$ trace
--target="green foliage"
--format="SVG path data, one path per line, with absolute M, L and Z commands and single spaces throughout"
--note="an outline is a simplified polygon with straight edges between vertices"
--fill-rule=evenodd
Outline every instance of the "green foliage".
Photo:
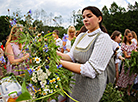
M 106 28 L 109 34 L 110 35 L 111 35 L 113 31 L 117 30 L 121 32 L 123 35 L 126 28 L 127 30 L 127 28 L 136 32 L 137 35 L 138 31 L 138 28 L 136 26 L 138 23 L 138 18 L 137 20 L 138 13 L 137 6 L 137 2 L 135 2 L 135 5 L 131 5 L 131 7 L 129 7 L 129 11 L 126 11 L 125 8 L 118 6 L 114 1 L 111 5 L 111 6 L 108 10 L 106 6 L 104 6 L 102 10 L 103 14 L 103 24 Z
M 27 21 L 26 23 L 22 29 L 22 32 L 19 28 L 17 31 L 19 38 L 14 42 L 18 42 L 18 43 L 23 45 L 22 53 L 29 53 L 30 55 L 29 59 L 24 61 L 23 63 L 18 63 L 19 65 L 22 64 L 25 68 L 25 70 L 17 70 L 16 68 L 20 67 L 19 66 L 15 64 L 14 66 L 17 67 L 13 70 L 18 71 L 24 71 L 24 75 L 16 76 L 16 77 L 20 84 L 22 84 L 22 93 L 17 100 L 19 101 L 24 100 L 29 100 L 34 101 L 34 100 L 38 101 L 42 100 L 45 102 L 46 102 L 48 98 L 55 99 L 56 96 L 60 94 L 64 96 L 65 96 L 63 89 L 69 92 L 71 92 L 70 82 L 72 82 L 73 84 L 74 80 L 70 77 L 74 76 L 71 74 L 73 73 L 68 70 L 62 67 L 63 66 L 59 64 L 60 58 L 56 53 L 58 46 L 56 46 L 54 38 L 52 35 L 52 33 L 46 33 L 44 34 L 40 31 L 43 31 L 42 23 L 36 20 L 32 26 L 32 19 L 30 14 L 28 14 Z M 50 30 L 53 31 L 54 28 L 52 26 Z M 62 30 L 62 27 L 56 27 L 58 28 Z M 30 93 L 34 95 L 33 96 L 31 95 L 30 94 Z M 26 90 L 26 86 L 28 87 Z
M 58 47 L 56 46 L 54 38 L 52 35 L 52 33 L 48 33 L 44 35 L 41 34 L 43 33 L 39 33 L 39 29 L 37 29 L 37 24 L 39 24 L 40 23 L 36 23 L 36 25 L 32 25 L 27 23 L 24 27 L 23 30 L 23 32 L 19 31 L 17 32 L 20 32 L 19 38 L 14 42 L 20 42 L 18 43 L 24 44 L 24 46 L 22 50 L 26 52 L 26 53 L 30 53 L 30 57 L 31 63 L 28 60 L 24 66 L 26 68 L 27 68 L 24 72 L 25 75 L 21 78 L 26 78 L 24 83 L 23 80 L 24 79 L 20 80 L 22 84 L 23 82 L 22 89 L 27 90 L 23 88 L 25 87 L 25 85 L 29 86 L 31 83 L 31 89 L 33 86 L 33 91 L 30 93 L 33 93 L 36 99 L 34 100 L 45 100 L 45 101 L 49 98 L 53 99 L 58 95 L 56 94 L 60 94 L 64 96 L 64 92 L 61 90 L 66 90 L 69 92 L 71 92 L 70 88 L 70 82 L 74 80 L 71 79 L 72 75 L 72 72 L 62 67 L 59 63 L 60 58 L 57 54 L 56 51 Z M 21 99 L 26 100 L 31 99 L 27 97 L 25 99 L 25 95 L 23 91 L 21 95 L 18 99 L 18 101 L 23 100 Z M 25 92 L 27 94 L 28 94 L 26 90 Z M 19 70 L 22 71 L 24 70 Z
M 115 89 L 111 83 L 110 83 L 106 85 L 106 88 L 103 95 L 102 100 L 101 98 L 100 102 L 125 102 L 121 99 L 123 99 L 123 93 L 120 91 Z
M 76 38 L 74 37 L 71 41 L 71 47 L 75 41 Z
M 76 20 L 77 24 L 75 26 L 76 30 L 80 30 L 80 29 L 84 24 L 83 23 L 83 19 L 82 14 L 77 14 L 76 16 Z
M 138 52 L 133 51 L 131 52 L 131 56 L 130 60 L 128 59 L 129 60 L 125 60 L 125 66 L 124 67 L 126 73 L 129 69 L 130 70 L 129 75 L 132 75 L 132 73 L 137 73 L 138 75 Z
M 32 99 L 32 98 L 26 87 L 25 80 L 22 85 L 22 89 L 20 90 L 22 90 L 22 94 L 15 100 L 18 102 L 19 101 L 23 101 L 24 99 L 28 100 Z
M 1 35 L 0 39 L 0 43 L 2 40 L 6 40 L 6 37 L 9 35 L 10 31 L 9 25 L 10 23 L 5 20 L 10 17 L 6 16 L 1 16 L 0 19 L 0 37 Z

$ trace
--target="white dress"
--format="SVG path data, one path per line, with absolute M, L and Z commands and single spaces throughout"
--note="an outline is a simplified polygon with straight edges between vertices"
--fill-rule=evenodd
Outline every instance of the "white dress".
M 56 46 L 59 46 L 58 51 L 61 51 L 63 41 L 62 43 L 62 41 L 59 37 L 57 40 L 56 38 Z
M 71 49 L 71 41 L 68 39 L 67 38 L 66 44 L 66 48 Z M 66 50 L 64 50 L 64 53 L 68 53 L 68 51 Z

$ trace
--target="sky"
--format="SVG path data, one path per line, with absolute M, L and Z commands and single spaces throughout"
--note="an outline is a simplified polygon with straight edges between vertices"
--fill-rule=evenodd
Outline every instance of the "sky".
M 84 7 L 89 6 L 95 6 L 99 8 L 100 10 L 105 6 L 107 6 L 107 8 L 110 8 L 111 5 L 114 1 L 119 6 L 127 8 L 128 4 L 129 3 L 133 5 L 135 4 L 135 1 L 137 1 L 138 3 L 138 0 L 4 0 L 0 0 L 0 16 L 3 16 L 8 15 L 8 8 L 10 11 L 10 15 L 11 17 L 12 13 L 17 11 L 17 9 L 20 10 L 22 15 L 25 15 L 30 9 L 33 12 L 37 11 L 41 11 L 43 9 L 46 13 L 47 15 L 51 13 L 53 14 L 53 17 L 62 15 L 63 20 L 63 24 L 62 22 L 61 26 L 68 27 L 69 25 L 73 25 L 73 24 L 69 22 L 69 20 L 72 14 L 72 11 L 75 10 L 75 11 L 82 10 Z

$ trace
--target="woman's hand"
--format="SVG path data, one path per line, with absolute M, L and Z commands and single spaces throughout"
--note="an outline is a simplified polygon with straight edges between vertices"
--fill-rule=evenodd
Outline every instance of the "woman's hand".
M 30 54 L 29 56 L 29 53 L 27 53 L 20 59 L 25 60 L 28 58 L 29 58 Z

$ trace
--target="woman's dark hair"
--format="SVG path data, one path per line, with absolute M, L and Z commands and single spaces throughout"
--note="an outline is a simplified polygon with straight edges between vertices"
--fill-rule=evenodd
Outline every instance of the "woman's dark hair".
M 124 33 L 123 41 L 126 45 L 127 38 L 125 37 L 129 34 L 127 33 L 131 33 L 132 32 L 128 29 L 126 29 Z
M 116 30 L 112 33 L 111 38 L 113 40 L 115 40 L 116 35 L 117 37 L 122 33 Z
M 59 31 L 57 30 L 52 31 L 55 32 L 56 32 L 57 35 L 59 35 Z
M 102 25 L 103 20 L 103 16 L 102 13 L 97 7 L 93 6 L 87 6 L 89 7 L 85 7 L 82 11 L 82 15 L 84 11 L 85 10 L 89 10 L 95 15 L 98 17 L 101 16 L 102 18 L 101 22 L 99 24 L 100 27 L 103 32 L 108 33 L 106 28 Z
M 86 27 L 83 25 L 79 31 L 78 31 L 76 35 L 77 37 L 80 33 L 85 32 L 87 31 Z

